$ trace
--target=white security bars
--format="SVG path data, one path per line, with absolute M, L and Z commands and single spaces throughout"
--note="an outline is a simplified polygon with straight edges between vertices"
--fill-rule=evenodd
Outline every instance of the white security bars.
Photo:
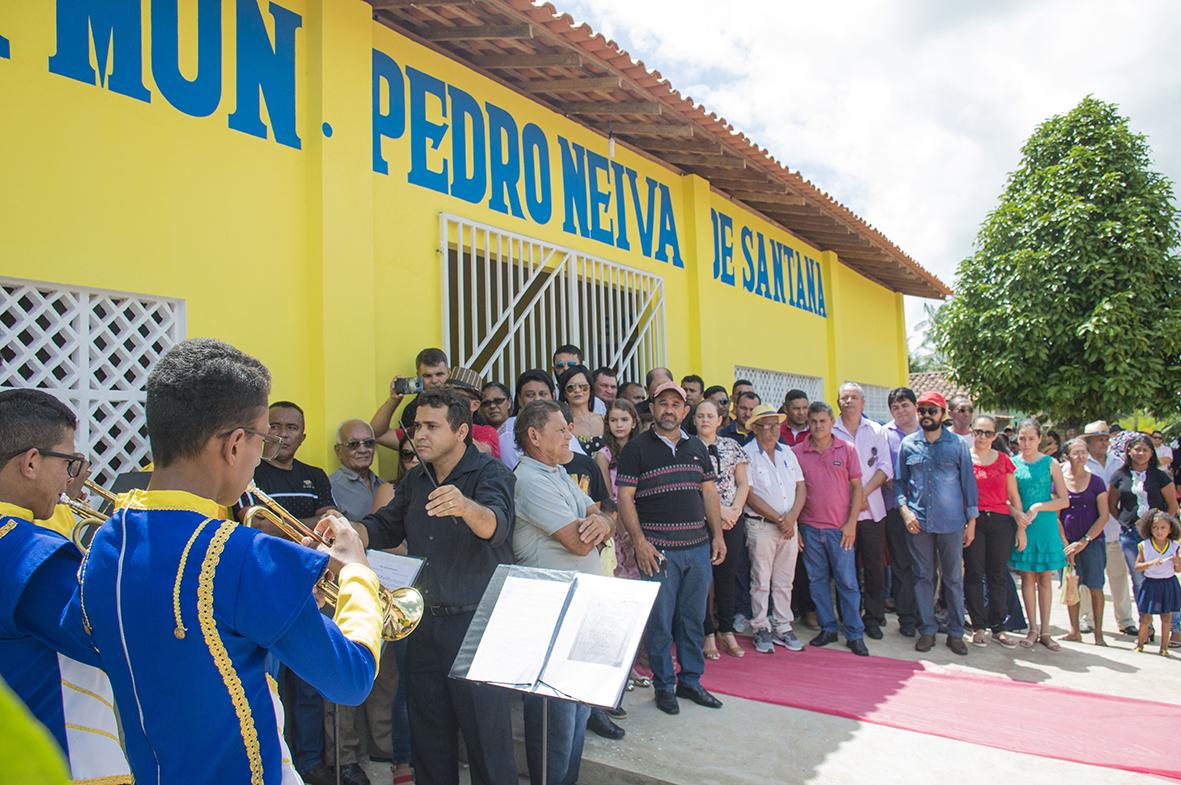
M 666 347 L 663 281 L 661 277 L 512 232 L 443 213 L 440 217 L 440 253 L 443 264 L 443 342 L 453 363 L 477 370 L 487 380 L 501 381 L 512 388 L 519 374 L 531 368 L 549 369 L 553 351 L 565 343 L 575 344 L 584 351 L 584 362 L 591 370 L 603 366 L 615 368 L 621 380 L 640 380 L 650 368 L 665 365 Z
M 785 393 L 792 389 L 800 389 L 808 395 L 809 401 L 823 400 L 823 378 L 745 366 L 734 366 L 734 380 L 745 379 L 751 381 L 761 400 L 778 408 L 783 404 Z
M 882 386 L 859 383 L 864 391 L 865 403 L 864 416 L 883 424 L 892 419 L 887 401 L 890 388 Z
M 149 458 L 144 405 L 146 378 L 154 362 L 169 348 L 183 339 L 185 332 L 184 301 L 5 278 L 0 278 L 0 389 L 27 387 L 44 389 L 72 408 L 78 418 L 75 446 L 92 460 L 92 478 L 101 485 L 109 485 L 119 473 L 139 469 Z

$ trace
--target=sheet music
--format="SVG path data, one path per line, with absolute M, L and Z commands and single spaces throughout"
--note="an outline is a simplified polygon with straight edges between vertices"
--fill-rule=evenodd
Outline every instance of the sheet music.
M 470 680 L 509 685 L 529 685 L 535 682 L 545 662 L 554 630 L 560 619 L 572 584 L 561 581 L 529 579 L 510 575 L 506 578 L 466 676 Z
M 627 580 L 580 574 L 548 662 L 540 680 L 559 694 L 593 705 L 614 706 L 630 671 L 631 659 L 643 633 L 651 607 L 659 590 L 659 583 Z
M 382 586 L 391 590 L 407 586 L 412 586 L 423 566 L 424 560 L 419 558 L 388 553 L 383 551 L 368 549 L 366 553 L 370 566 L 376 574 Z

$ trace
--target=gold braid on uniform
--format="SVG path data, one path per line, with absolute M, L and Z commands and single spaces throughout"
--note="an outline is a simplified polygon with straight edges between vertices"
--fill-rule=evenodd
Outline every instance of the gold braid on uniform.
M 184 640 L 187 628 L 183 625 L 180 604 L 180 594 L 181 584 L 188 557 L 194 542 L 211 519 L 206 518 L 196 528 L 184 547 L 180 559 L 173 590 L 173 606 L 176 625 L 173 635 L 180 640 Z
M 263 770 L 258 736 L 244 688 L 218 632 L 213 613 L 213 583 L 215 572 L 225 545 L 237 524 L 229 521 L 220 524 L 210 542 L 200 570 L 197 592 L 197 614 L 200 628 L 215 664 L 224 681 L 239 721 L 241 733 L 251 772 L 251 785 L 264 785 Z
M 16 527 L 17 522 L 14 520 L 6 524 L 2 527 L 0 527 L 0 538 L 3 538 L 5 536 Z

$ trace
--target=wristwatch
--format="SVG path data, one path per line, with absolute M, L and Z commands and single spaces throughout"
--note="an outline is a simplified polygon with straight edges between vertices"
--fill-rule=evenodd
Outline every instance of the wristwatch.
M 1085 534 L 1081 539 L 1081 541 L 1085 544 L 1083 545 L 1089 544 L 1092 540 L 1092 539 L 1089 535 Z

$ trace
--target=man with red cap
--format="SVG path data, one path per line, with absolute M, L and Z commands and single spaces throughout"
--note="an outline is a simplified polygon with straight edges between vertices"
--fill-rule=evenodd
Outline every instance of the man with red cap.
M 974 538 L 978 497 L 970 454 L 966 443 L 942 425 L 947 409 L 946 400 L 938 392 L 926 392 L 918 398 L 917 407 L 920 429 L 902 440 L 896 460 L 894 488 L 900 513 L 908 533 L 915 577 L 915 597 L 919 622 L 916 650 L 926 652 L 934 646 L 937 627 L 934 612 L 934 593 L 936 561 L 941 571 L 947 610 L 947 646 L 957 655 L 967 655 L 967 649 L 963 639 L 964 600 L 962 551 Z

